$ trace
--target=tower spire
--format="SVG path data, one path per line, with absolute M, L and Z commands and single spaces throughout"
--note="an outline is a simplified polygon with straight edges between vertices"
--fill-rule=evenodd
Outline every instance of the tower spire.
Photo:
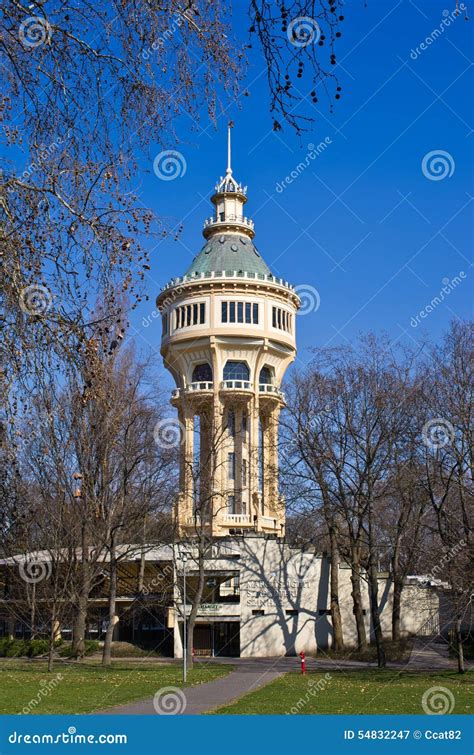
M 227 148 L 227 168 L 226 173 L 229 174 L 227 175 L 232 174 L 231 161 L 231 130 L 234 126 L 234 122 L 233 121 L 229 121 L 228 126 L 228 138 L 227 143 L 228 141 Z

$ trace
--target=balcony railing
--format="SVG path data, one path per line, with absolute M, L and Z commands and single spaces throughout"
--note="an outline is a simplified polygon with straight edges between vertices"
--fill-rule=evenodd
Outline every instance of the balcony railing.
M 241 525 L 249 525 L 252 523 L 250 515 L 242 514 L 222 514 L 222 522 L 226 524 Z
M 220 385 L 221 390 L 241 390 L 252 391 L 252 385 L 250 381 L 244 380 L 223 380 Z
M 213 391 L 213 381 L 200 381 L 198 382 L 193 382 L 186 386 L 186 392 L 205 391 Z
M 242 216 L 228 215 L 224 220 L 218 219 L 214 217 L 207 218 L 204 223 L 204 229 L 212 225 L 220 226 L 225 225 L 229 223 L 235 223 L 246 227 L 252 229 L 254 228 L 254 222 L 249 218 Z
M 271 274 L 257 273 L 239 270 L 237 271 L 227 270 L 225 271 L 216 271 L 196 272 L 191 275 L 186 275 L 182 277 L 175 278 L 168 282 L 161 290 L 165 291 L 179 285 L 200 281 L 207 279 L 213 279 L 217 278 L 222 279 L 242 278 L 259 282 L 267 282 L 272 284 L 289 290 L 294 291 L 294 286 L 282 278 L 277 278 Z M 163 303 L 166 307 L 166 302 Z
M 198 382 L 194 382 L 189 384 L 184 388 L 184 392 L 188 393 L 213 392 L 213 382 L 209 381 L 200 381 Z M 183 389 L 177 388 L 172 390 L 172 399 L 179 399 Z
M 282 391 L 277 387 L 271 384 L 259 384 L 259 393 L 268 393 L 276 396 L 284 400 L 284 395 Z

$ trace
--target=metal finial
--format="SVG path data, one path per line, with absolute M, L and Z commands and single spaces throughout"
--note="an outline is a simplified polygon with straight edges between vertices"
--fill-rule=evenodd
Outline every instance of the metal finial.
M 228 156 L 227 173 L 232 173 L 231 164 L 231 130 L 234 126 L 234 122 L 231 120 L 228 124 Z

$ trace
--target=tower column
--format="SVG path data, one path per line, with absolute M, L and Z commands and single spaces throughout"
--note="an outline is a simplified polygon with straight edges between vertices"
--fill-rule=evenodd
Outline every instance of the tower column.
M 250 478 L 249 487 L 249 512 L 252 524 L 255 517 L 259 518 L 260 512 L 259 475 L 260 456 L 259 449 L 259 407 L 258 394 L 251 401 L 249 408 L 249 420 L 250 424 L 249 441 L 249 463 L 250 467 L 249 474 Z

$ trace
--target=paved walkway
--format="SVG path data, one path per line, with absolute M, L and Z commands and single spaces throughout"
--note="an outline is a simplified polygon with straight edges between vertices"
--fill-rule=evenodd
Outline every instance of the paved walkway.
M 453 668 L 457 665 L 455 659 L 450 658 L 448 644 L 442 637 L 438 636 L 433 638 L 427 637 L 418 637 L 415 639 L 411 654 L 407 666 L 407 670 L 448 670 Z
M 289 671 L 300 671 L 300 659 L 295 657 L 281 657 L 279 658 L 219 658 L 196 660 L 195 664 L 225 664 L 234 666 L 234 670 L 224 677 L 209 682 L 188 687 L 184 690 L 186 704 L 184 708 L 180 692 L 176 692 L 174 699 L 169 701 L 169 709 L 179 708 L 181 713 L 194 715 L 204 713 L 229 703 L 252 691 L 268 684 Z M 156 714 L 153 697 L 145 700 L 114 707 L 98 713 L 104 715 L 143 715 Z M 307 658 L 307 670 L 348 669 L 356 669 L 373 667 L 377 664 L 352 661 L 325 661 L 318 658 Z M 173 663 L 182 664 L 181 660 Z
M 254 690 L 271 682 L 282 675 L 283 671 L 273 669 L 270 663 L 262 667 L 252 661 L 247 663 L 240 662 L 234 671 L 222 678 L 206 683 L 188 687 L 183 690 L 184 698 L 179 691 L 170 696 L 168 710 L 188 714 L 201 714 L 228 703 Z M 121 706 L 113 707 L 101 713 L 105 715 L 148 715 L 157 713 L 154 704 L 154 698 L 145 700 Z M 162 707 L 166 709 L 166 698 L 162 697 Z M 227 663 L 235 661 L 233 659 L 226 659 Z

